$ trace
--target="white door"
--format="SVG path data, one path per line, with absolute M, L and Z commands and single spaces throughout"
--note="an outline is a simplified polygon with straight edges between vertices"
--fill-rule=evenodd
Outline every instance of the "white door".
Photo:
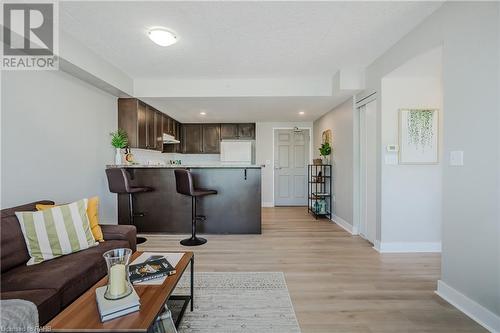
M 376 196 L 377 152 L 377 124 L 376 101 L 372 101 L 367 104 L 359 108 L 360 128 L 359 127 L 360 139 L 360 227 L 359 234 L 373 244 L 376 238 Z
M 276 206 L 307 206 L 307 166 L 309 158 L 309 130 L 280 130 L 274 131 L 274 201 Z

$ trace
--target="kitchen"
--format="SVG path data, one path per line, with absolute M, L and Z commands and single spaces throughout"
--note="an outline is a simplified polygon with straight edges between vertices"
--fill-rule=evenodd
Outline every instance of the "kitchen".
M 189 233 L 191 229 L 191 200 L 176 192 L 176 182 L 173 170 L 181 168 L 190 170 L 196 187 L 213 189 L 217 191 L 217 195 L 208 196 L 197 201 L 197 214 L 206 216 L 206 221 L 197 224 L 198 232 L 209 234 L 261 234 L 261 166 L 255 164 L 255 123 L 181 123 L 164 113 L 138 99 L 132 98 L 119 98 L 118 103 L 118 128 L 126 132 L 128 139 L 127 156 L 120 156 L 122 164 L 108 165 L 107 168 L 125 168 L 134 184 L 149 187 L 153 190 L 133 195 L 134 223 L 140 233 Z M 129 211 L 129 196 L 125 194 L 118 194 L 118 224 L 130 224 Z

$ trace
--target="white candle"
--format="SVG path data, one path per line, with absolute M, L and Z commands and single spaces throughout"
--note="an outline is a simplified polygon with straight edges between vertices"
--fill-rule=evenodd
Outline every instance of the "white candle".
M 125 265 L 121 264 L 117 264 L 112 266 L 111 266 L 109 274 L 109 291 L 111 295 L 116 296 L 123 294 L 126 290 L 126 272 Z

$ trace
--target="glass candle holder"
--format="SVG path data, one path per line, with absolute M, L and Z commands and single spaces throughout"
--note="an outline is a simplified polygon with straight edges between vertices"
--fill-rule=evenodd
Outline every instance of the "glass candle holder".
M 125 248 L 119 248 L 105 252 L 103 256 L 106 262 L 108 271 L 108 281 L 106 291 L 104 295 L 105 299 L 113 300 L 120 299 L 130 295 L 132 291 L 132 287 L 129 279 L 128 268 L 130 257 L 132 253 L 131 249 Z

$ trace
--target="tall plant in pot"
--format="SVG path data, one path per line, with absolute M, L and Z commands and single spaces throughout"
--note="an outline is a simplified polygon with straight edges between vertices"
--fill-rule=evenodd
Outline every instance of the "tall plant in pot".
M 112 137 L 111 141 L 111 145 L 116 149 L 115 162 L 116 165 L 122 164 L 122 158 L 121 149 L 126 148 L 128 144 L 128 136 L 126 132 L 122 129 L 118 129 L 117 131 L 110 133 L 111 137 Z
M 331 154 L 332 150 L 331 146 L 330 146 L 329 142 L 324 142 L 319 149 L 321 157 L 323 158 L 324 162 L 324 164 L 329 164 L 329 155 Z

